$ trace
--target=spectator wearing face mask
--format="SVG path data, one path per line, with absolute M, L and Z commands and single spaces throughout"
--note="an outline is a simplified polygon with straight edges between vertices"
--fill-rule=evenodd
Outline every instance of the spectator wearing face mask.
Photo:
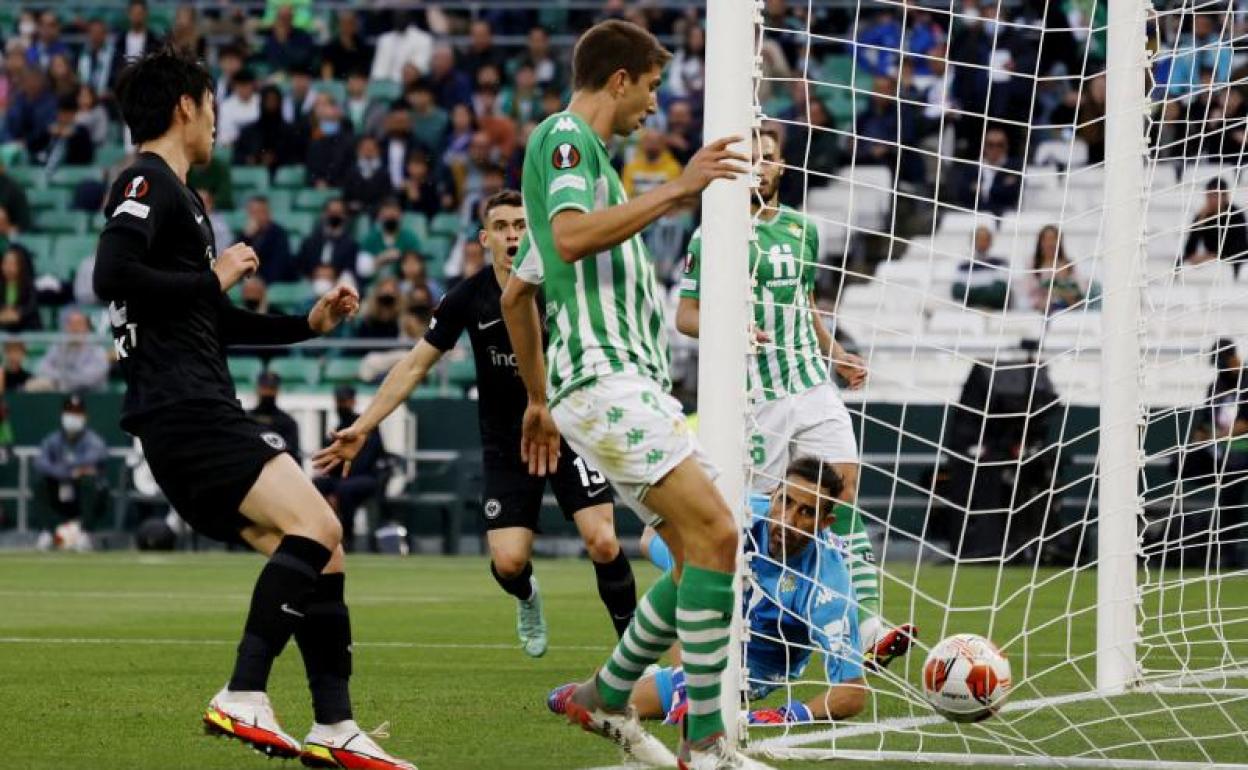
M 356 162 L 347 172 L 342 187 L 343 197 L 349 210 L 353 213 L 364 212 L 371 215 L 382 200 L 394 193 L 388 173 L 384 167 L 376 139 L 370 136 L 360 138 L 356 146 Z
M 426 262 L 420 253 L 416 251 L 408 251 L 403 254 L 399 268 L 400 290 L 406 297 L 414 288 L 423 287 L 427 288 L 435 303 L 445 294 L 441 284 L 429 276 Z
M 319 226 L 303 240 L 297 258 L 300 276 L 310 276 L 314 267 L 320 264 L 331 264 L 340 275 L 350 274 L 355 278 L 366 278 L 372 275 L 371 259 L 361 260 L 359 246 L 349 231 L 346 205 L 342 198 L 333 198 L 325 204 Z
M 366 439 L 359 453 L 351 463 L 349 472 L 345 477 L 337 472 L 315 478 L 313 483 L 330 504 L 339 517 L 345 533 L 353 533 L 355 512 L 377 494 L 380 475 L 380 464 L 385 454 L 385 449 L 378 431 L 372 431 Z M 356 410 L 356 393 L 354 388 L 348 385 L 341 385 L 334 391 L 337 422 L 337 429 L 341 430 L 352 425 L 359 416 Z M 347 535 L 343 540 L 344 547 L 351 551 L 354 538 Z
M 28 383 L 28 390 L 75 392 L 103 389 L 107 383 L 109 367 L 109 358 L 106 348 L 90 339 L 90 324 L 84 312 L 75 309 L 66 313 L 62 331 L 70 338 L 54 345 L 39 363 L 35 378 Z
M 248 413 L 252 418 L 276 432 L 285 441 L 287 452 L 298 461 L 300 457 L 300 447 L 298 425 L 292 416 L 278 407 L 277 401 L 281 385 L 281 378 L 276 372 L 264 371 L 257 380 L 257 405 Z
M 366 236 L 361 244 L 361 251 L 370 255 L 374 261 L 374 275 L 390 274 L 397 268 L 399 259 L 404 252 L 421 250 L 420 239 L 412 229 L 403 226 L 401 218 L 402 210 L 396 198 L 387 198 L 380 206 L 375 225 Z
M 291 252 L 289 235 L 285 228 L 273 220 L 268 199 L 263 196 L 254 196 L 247 203 L 247 215 L 242 235 L 242 242 L 252 247 L 259 257 L 260 265 L 258 273 L 269 284 L 296 281 L 301 273 Z
M 272 171 L 278 167 L 293 164 L 302 156 L 303 143 L 297 131 L 284 117 L 282 108 L 283 100 L 281 92 L 276 86 L 267 86 L 261 91 L 259 116 L 256 121 L 242 128 L 233 149 L 234 163 L 244 165 L 264 165 Z
M 342 184 L 350 168 L 353 143 L 348 126 L 344 125 L 342 111 L 331 95 L 323 93 L 318 96 L 314 110 L 310 133 L 311 138 L 306 163 L 306 175 L 308 183 L 318 188 L 338 187 Z
M 87 411 L 82 397 L 74 393 L 65 399 L 60 418 L 60 427 L 44 438 L 34 462 L 35 471 L 42 480 L 48 506 L 58 520 L 55 529 L 68 547 L 81 535 L 84 521 L 87 526 L 103 512 L 107 499 L 107 491 L 101 477 L 107 450 L 103 439 L 87 426 Z
M 400 318 L 402 311 L 400 304 L 399 282 L 395 277 L 385 277 L 376 282 L 368 296 L 361 314 L 361 320 L 357 326 L 355 336 L 362 339 L 394 340 L 400 337 Z

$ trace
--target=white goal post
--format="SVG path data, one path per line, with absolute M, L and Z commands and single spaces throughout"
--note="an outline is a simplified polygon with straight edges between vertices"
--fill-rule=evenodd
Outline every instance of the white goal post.
M 868 679 L 867 709 L 849 720 L 749 726 L 748 620 L 737 616 L 723 695 L 730 737 L 752 753 L 782 759 L 851 759 L 1071 767 L 1248 768 L 1248 493 L 1247 421 L 1248 385 L 1224 368 L 1226 339 L 1248 348 L 1248 279 L 1240 278 L 1230 211 L 1248 207 L 1244 162 L 1248 141 L 1248 17 L 1230 0 L 857 0 L 852 3 L 715 0 L 706 4 L 705 140 L 777 128 L 783 139 L 784 196 L 819 234 L 819 252 L 804 266 L 817 276 L 820 320 L 865 360 L 871 377 L 863 391 L 842 390 L 862 462 L 857 510 L 872 537 L 885 625 L 919 624 L 917 649 Z M 751 211 L 758 177 L 711 184 L 702 199 L 698 403 L 700 441 L 722 473 L 716 484 L 747 526 L 746 496 L 762 471 L 751 466 L 752 408 L 745 388 L 757 279 L 750 256 L 757 237 Z M 923 695 L 923 657 L 943 638 L 959 632 L 983 634 L 1001 646 L 1014 671 L 1011 699 L 995 718 L 956 725 L 934 714 Z M 792 650 L 809 658 L 762 706 L 804 699 L 825 686 L 818 645 L 804 638 Z M 752 569 L 744 554 L 738 564 L 738 596 Z M 998 201 L 994 184 L 1013 178 L 1016 190 Z M 971 299 L 975 290 L 1000 285 L 998 299 Z M 999 162 L 989 152 L 1000 135 L 1010 148 Z M 763 343 L 790 357 L 783 340 Z

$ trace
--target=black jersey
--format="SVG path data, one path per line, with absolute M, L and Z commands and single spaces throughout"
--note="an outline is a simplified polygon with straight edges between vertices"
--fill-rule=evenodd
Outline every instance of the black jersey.
M 100 238 L 94 280 L 97 295 L 108 302 L 116 354 L 127 383 L 121 424 L 129 429 L 136 418 L 177 403 L 189 401 L 225 401 L 237 407 L 236 394 L 226 360 L 225 345 L 235 343 L 282 344 L 312 337 L 306 319 L 267 316 L 242 310 L 229 303 L 212 268 L 217 254 L 212 228 L 201 200 L 157 154 L 140 153 L 135 162 L 119 176 L 109 193 L 105 208 L 108 219 Z
M 501 312 L 500 300 L 502 292 L 492 268 L 485 267 L 447 293 L 436 309 L 430 326 L 424 338 L 432 346 L 444 352 L 452 349 L 463 331 L 467 330 L 475 358 L 479 399 L 479 419 L 483 443 L 488 446 L 519 447 L 518 439 L 527 402 L 527 393 L 519 372 L 516 358 Z

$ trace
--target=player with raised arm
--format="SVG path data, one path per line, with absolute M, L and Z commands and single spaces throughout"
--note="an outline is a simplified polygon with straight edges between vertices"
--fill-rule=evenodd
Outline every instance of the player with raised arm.
M 882 667 L 907 651 L 917 631 L 911 624 L 889 629 L 880 619 L 879 578 L 872 545 L 856 502 L 859 461 L 852 421 L 828 370 L 828 359 L 852 389 L 862 387 L 868 375 L 862 358 L 847 352 L 822 323 L 815 301 L 815 281 L 819 255 L 818 230 L 803 214 L 779 202 L 780 179 L 785 168 L 778 133 L 766 128 L 758 133 L 759 190 L 751 205 L 757 239 L 749 255 L 753 281 L 756 352 L 746 370 L 754 420 L 749 449 L 755 468 L 751 483 L 756 492 L 768 493 L 777 487 L 791 455 L 810 455 L 834 466 L 845 485 L 832 530 L 848 543 L 852 557 L 849 564 L 860 611 L 861 636 L 868 668 Z M 699 229 L 691 236 L 675 324 L 683 334 L 699 336 L 699 280 L 703 258 Z
M 755 709 L 749 716 L 751 723 L 799 723 L 831 719 L 847 719 L 861 712 L 867 699 L 858 635 L 858 612 L 847 564 L 849 557 L 844 541 L 829 531 L 835 502 L 842 493 L 843 484 L 836 470 L 809 456 L 790 461 L 782 484 L 768 496 L 752 495 L 753 518 L 745 542 L 750 577 L 744 593 L 745 617 L 750 629 L 745 655 L 751 702 L 762 700 L 781 686 L 799 681 L 817 648 L 823 653 L 826 690 L 804 701 L 792 700 L 776 708 Z M 643 678 L 633 690 L 631 702 L 643 719 L 667 718 L 669 722 L 679 722 L 687 705 L 683 670 L 669 666 Z M 664 570 L 672 568 L 669 551 L 660 539 L 651 543 L 651 559 Z M 566 685 L 552 692 L 547 705 L 559 714 L 574 685 Z
M 257 314 L 234 307 L 225 292 L 259 267 L 253 249 L 237 243 L 219 254 L 203 203 L 185 181 L 189 167 L 211 160 L 215 128 L 212 78 L 202 64 L 172 49 L 146 56 L 123 69 L 116 87 L 117 100 L 138 152 L 135 162 L 119 175 L 108 196 L 94 274 L 94 291 L 109 304 L 115 347 L 127 384 L 121 426 L 139 439 L 153 475 L 173 507 L 197 532 L 221 541 L 247 544 L 269 558 L 256 582 L 231 678 L 209 703 L 203 719 L 206 730 L 235 738 L 270 756 L 300 757 L 305 764 L 324 767 L 414 770 L 414 765 L 388 755 L 354 722 L 348 684 L 352 666 L 350 622 L 345 602 L 341 527 L 332 510 L 288 453 L 281 437 L 250 418 L 239 406 L 224 352 L 227 345 L 286 345 L 327 333 L 358 310 L 358 294 L 343 286 L 322 295 L 306 317 Z M 276 719 L 266 691 L 272 664 L 293 635 L 302 655 L 313 702 L 314 723 L 302 745 L 286 733 Z
M 317 453 L 313 463 L 323 472 L 351 462 L 372 430 L 411 395 L 437 361 L 455 346 L 466 329 L 472 345 L 478 375 L 480 428 L 483 448 L 484 490 L 483 512 L 491 558 L 491 572 L 502 589 L 517 599 L 517 627 L 523 650 L 534 658 L 546 653 L 547 628 L 530 560 L 546 485 L 545 477 L 530 474 L 520 455 L 521 423 L 527 400 L 498 302 L 526 227 L 520 193 L 506 189 L 485 201 L 480 242 L 492 256 L 492 269 L 482 270 L 450 291 L 438 306 L 426 336 L 389 373 L 367 409 L 353 425 L 334 434 L 333 444 Z M 575 523 L 596 570 L 599 593 L 619 636 L 623 634 L 636 608 L 635 583 L 631 567 L 616 538 L 611 493 L 602 475 L 564 446 L 565 459 L 549 481 L 565 517 Z
M 574 92 L 568 108 L 545 119 L 532 134 L 524 156 L 522 193 L 530 230 L 502 299 L 503 311 L 530 401 L 524 416 L 522 453 L 533 471 L 544 474 L 558 471 L 561 431 L 571 447 L 605 474 L 625 501 L 668 539 L 678 564 L 645 594 L 633 622 L 607 661 L 591 679 L 575 687 L 565 702 L 569 720 L 620 745 L 631 758 L 656 766 L 672 766 L 678 759 L 643 729 L 628 699 L 642 672 L 679 638 L 683 648 L 690 711 L 678 758 L 683 768 L 762 768 L 727 744 L 720 706 L 720 676 L 727 661 L 738 531 L 732 512 L 713 484 L 714 472 L 687 427 L 679 403 L 670 395 L 669 356 L 660 290 L 640 232 L 663 215 L 695 199 L 715 179 L 735 177 L 748 159 L 727 149 L 736 137 L 715 141 L 695 154 L 679 177 L 629 201 L 605 145 L 609 139 L 634 133 L 656 109 L 656 92 L 670 55 L 650 33 L 628 22 L 612 20 L 595 25 L 579 38 L 573 54 Z M 543 360 L 541 320 L 534 304 L 540 284 L 545 287 L 549 340 Z

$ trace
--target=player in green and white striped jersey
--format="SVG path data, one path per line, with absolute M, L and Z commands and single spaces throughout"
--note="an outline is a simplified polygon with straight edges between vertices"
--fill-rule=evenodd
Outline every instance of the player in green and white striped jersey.
M 655 93 L 670 55 L 648 32 L 628 22 L 608 21 L 594 26 L 578 40 L 573 59 L 574 92 L 567 110 L 543 120 L 527 142 L 521 188 L 530 229 L 501 302 L 529 399 L 522 448 L 533 472 L 544 475 L 557 461 L 559 430 L 576 452 L 603 472 L 628 504 L 674 543 L 682 569 L 660 579 L 640 601 L 633 622 L 605 664 L 591 680 L 578 686 L 562 708 L 570 720 L 621 745 L 631 757 L 658 766 L 674 766 L 676 758 L 642 727 L 628 707 L 629 696 L 641 673 L 679 639 L 681 643 L 690 706 L 680 752 L 683 765 L 694 770 L 764 768 L 727 745 L 719 702 L 721 674 L 726 664 L 734 596 L 732 586 L 739 533 L 731 511 L 713 484 L 714 471 L 700 451 L 670 390 L 667 341 L 660 294 L 641 231 L 665 214 L 694 200 L 711 181 L 741 174 L 748 159 L 726 149 L 737 137 L 712 143 L 694 155 L 680 177 L 629 201 L 604 143 L 614 136 L 632 134 L 657 107 Z M 532 299 L 543 284 L 547 306 L 549 380 L 542 360 L 538 316 Z
M 778 133 L 766 128 L 758 134 L 759 192 L 752 205 L 757 239 L 751 249 L 750 264 L 754 289 L 754 323 L 757 349 L 746 372 L 754 415 L 749 450 L 754 467 L 750 486 L 765 495 L 777 487 L 792 456 L 813 456 L 834 466 L 844 481 L 843 502 L 836 507 L 832 531 L 848 543 L 852 557 L 848 565 L 860 610 L 860 635 L 867 664 L 882 664 L 905 651 L 914 632 L 912 625 L 890 630 L 879 620 L 879 578 L 872 546 L 856 501 L 859 460 L 852 422 L 828 370 L 829 360 L 851 388 L 861 387 L 868 375 L 862 358 L 849 353 L 834 339 L 818 316 L 814 291 L 819 252 L 818 230 L 802 213 L 779 203 L 780 180 L 784 169 Z M 695 338 L 699 332 L 699 284 L 702 259 L 700 231 L 694 234 L 688 247 L 676 328 Z

